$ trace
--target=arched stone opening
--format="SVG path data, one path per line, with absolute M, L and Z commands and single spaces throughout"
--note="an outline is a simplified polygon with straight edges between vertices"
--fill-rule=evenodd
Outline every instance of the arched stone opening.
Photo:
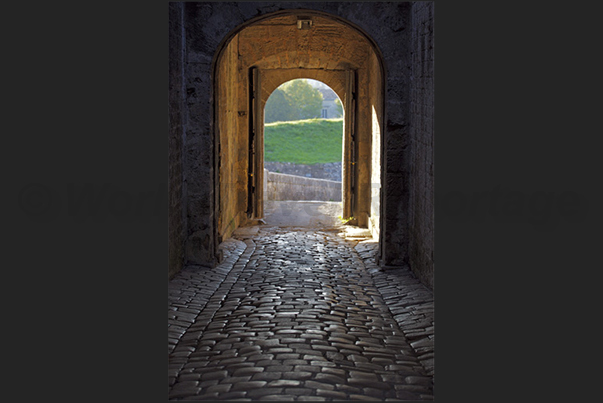
M 236 84 L 219 78 L 219 58 L 239 59 L 239 48 L 228 48 L 235 36 L 251 25 L 271 18 L 296 15 L 321 16 L 340 24 L 371 45 L 364 59 L 369 70 L 379 70 L 381 74 L 368 74 L 370 80 L 378 85 L 363 86 L 374 100 L 374 106 L 363 108 L 365 128 L 369 124 L 384 135 L 372 138 L 371 149 L 381 150 L 380 159 L 372 158 L 370 165 L 381 159 L 381 177 L 378 186 L 370 186 L 371 200 L 379 200 L 379 215 L 371 215 L 369 219 L 378 222 L 380 235 L 379 264 L 388 267 L 409 266 L 426 285 L 433 286 L 434 260 L 434 158 L 434 2 L 261 2 L 171 2 L 169 6 L 169 62 L 168 231 L 168 277 L 172 276 L 186 266 L 203 267 L 216 265 L 219 235 L 246 221 L 246 194 L 221 188 L 218 170 L 223 174 L 248 161 L 246 151 L 236 149 L 241 142 L 220 143 L 221 130 L 227 129 L 233 133 L 248 130 L 248 101 L 232 101 L 229 112 L 222 117 L 215 106 L 219 87 L 233 95 L 247 90 L 248 75 Z M 285 40 L 271 45 L 284 51 L 266 58 L 263 68 L 270 67 L 284 69 L 280 62 L 291 62 L 295 52 L 300 55 L 296 69 L 327 71 L 355 67 L 345 64 L 350 58 L 326 61 L 325 57 L 346 55 L 346 46 L 331 46 L 342 42 L 334 40 L 323 48 L 302 44 L 288 50 Z M 242 220 L 224 214 L 226 205 L 219 206 L 223 197 L 231 198 L 230 212 L 243 211 Z M 317 24 L 303 34 L 311 37 L 317 32 L 336 31 Z M 250 52 L 260 53 L 266 36 L 257 40 L 258 50 L 251 46 Z M 378 170 L 371 169 L 369 183 L 377 183 Z M 279 28 L 277 24 L 261 28 L 270 33 Z M 230 74 L 241 67 L 232 61 L 229 65 Z M 233 185 L 247 179 L 232 175 Z M 227 166 L 219 159 L 227 154 L 231 165 Z M 222 229 L 218 230 L 218 218 L 222 213 Z M 219 129 L 218 122 L 231 121 Z M 349 36 L 338 35 L 347 40 Z
M 380 237 L 382 158 L 384 107 L 384 69 L 379 51 L 373 42 L 362 31 L 339 18 L 326 13 L 309 10 L 288 10 L 270 14 L 237 28 L 223 43 L 215 58 L 214 79 L 214 117 L 216 168 L 216 192 L 217 242 L 228 238 L 237 227 L 252 224 L 263 217 L 263 114 L 265 103 L 272 92 L 283 83 L 296 78 L 308 78 L 323 82 L 334 90 L 343 102 L 344 113 L 343 160 L 343 216 L 353 218 L 356 225 L 370 229 L 376 239 Z
M 269 225 L 281 225 L 320 228 L 332 228 L 342 226 L 342 199 L 343 123 L 344 113 L 343 102 L 337 93 L 332 88 L 322 81 L 302 77 L 298 79 L 288 80 L 279 85 L 262 104 L 264 115 L 264 164 L 263 168 L 264 204 L 264 222 Z M 299 92 L 302 88 L 311 88 L 313 93 Z

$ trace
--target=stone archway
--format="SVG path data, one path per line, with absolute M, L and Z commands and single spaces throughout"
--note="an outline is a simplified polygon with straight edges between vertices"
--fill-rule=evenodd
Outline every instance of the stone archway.
M 238 94 L 247 92 L 247 76 L 232 82 L 226 79 L 219 85 L 219 59 L 226 57 L 232 61 L 223 65 L 222 76 L 226 77 L 241 68 L 238 49 L 230 46 L 235 36 L 251 25 L 274 17 L 297 16 L 324 17 L 369 44 L 367 75 L 376 85 L 359 85 L 360 99 L 374 99 L 373 106 L 360 109 L 373 118 L 359 117 L 359 135 L 381 132 L 382 136 L 371 136 L 370 150 L 380 151 L 380 157 L 370 159 L 370 165 L 381 161 L 381 181 L 373 181 L 379 170 L 371 169 L 366 181 L 378 185 L 364 187 L 363 197 L 371 196 L 370 211 L 369 224 L 376 221 L 380 235 L 379 264 L 388 267 L 409 266 L 425 284 L 433 285 L 434 261 L 434 2 L 314 2 L 298 3 L 276 2 L 169 2 L 169 32 L 168 227 L 168 277 L 187 266 L 210 267 L 217 263 L 219 235 L 223 237 L 245 221 L 246 195 L 234 191 L 240 180 L 245 187 L 246 178 L 231 174 L 247 162 L 246 150 L 238 151 L 237 133 L 246 132 L 248 103 Z M 294 49 L 300 56 L 297 67 L 308 69 L 326 61 L 323 56 L 346 54 L 346 43 L 333 41 L 313 52 L 309 44 L 287 51 L 286 41 L 281 41 L 281 51 L 263 61 L 273 63 L 291 61 Z M 231 103 L 229 113 L 221 116 L 216 107 L 218 88 L 227 92 Z M 302 34 L 309 36 L 319 32 L 338 32 L 316 20 L 316 24 Z M 232 192 L 222 187 L 225 172 L 230 175 Z M 338 63 L 326 63 L 325 70 L 336 68 Z M 221 136 L 225 131 L 232 133 L 232 141 L 228 144 L 229 136 Z M 269 33 L 279 26 L 263 27 Z M 349 41 L 349 36 L 339 35 L 341 40 Z M 217 127 L 225 119 L 231 123 Z
M 380 235 L 383 126 L 384 118 L 384 69 L 379 50 L 365 33 L 338 17 L 312 10 L 283 10 L 249 21 L 230 33 L 217 53 L 214 71 L 214 138 L 216 161 L 215 209 L 217 241 L 228 238 L 237 227 L 247 225 L 262 217 L 263 113 L 265 103 L 272 92 L 281 84 L 294 78 L 309 78 L 324 82 L 334 90 L 344 103 L 343 182 L 344 217 L 355 217 L 357 225 L 370 229 L 375 237 Z

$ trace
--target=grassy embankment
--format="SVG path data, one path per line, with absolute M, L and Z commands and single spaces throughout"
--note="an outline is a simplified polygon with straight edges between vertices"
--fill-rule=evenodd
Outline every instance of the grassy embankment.
M 311 119 L 287 122 L 278 122 L 265 124 L 264 135 L 264 153 L 265 161 L 274 162 L 289 162 L 297 164 L 308 164 L 340 162 L 342 157 L 342 137 L 343 123 L 342 119 Z

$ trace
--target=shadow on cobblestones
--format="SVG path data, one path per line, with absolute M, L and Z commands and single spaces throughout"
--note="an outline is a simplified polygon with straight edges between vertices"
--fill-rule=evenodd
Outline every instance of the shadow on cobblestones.
M 324 229 L 261 226 L 243 229 L 221 245 L 225 260 L 216 268 L 187 267 L 169 283 L 168 320 L 168 392 L 170 400 L 433 400 L 433 328 L 433 294 L 406 269 L 383 270 L 374 263 L 377 244 L 370 239 L 346 239 L 340 228 Z

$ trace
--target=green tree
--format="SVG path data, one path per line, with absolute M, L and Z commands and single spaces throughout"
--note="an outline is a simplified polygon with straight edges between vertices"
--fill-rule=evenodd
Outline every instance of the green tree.
M 322 108 L 323 100 L 321 92 L 317 89 L 313 87 L 304 79 L 295 79 L 284 84 L 280 87 L 288 96 L 294 109 L 297 110 L 297 120 L 305 119 L 320 118 Z
M 339 98 L 336 98 L 334 103 L 335 105 L 335 110 L 337 114 L 338 112 L 338 116 L 343 116 L 343 108 L 341 102 Z
M 289 121 L 297 119 L 297 112 L 293 106 L 291 100 L 287 94 L 278 87 L 270 96 L 267 101 L 265 107 L 265 114 L 264 119 L 266 123 L 278 122 L 279 121 Z

